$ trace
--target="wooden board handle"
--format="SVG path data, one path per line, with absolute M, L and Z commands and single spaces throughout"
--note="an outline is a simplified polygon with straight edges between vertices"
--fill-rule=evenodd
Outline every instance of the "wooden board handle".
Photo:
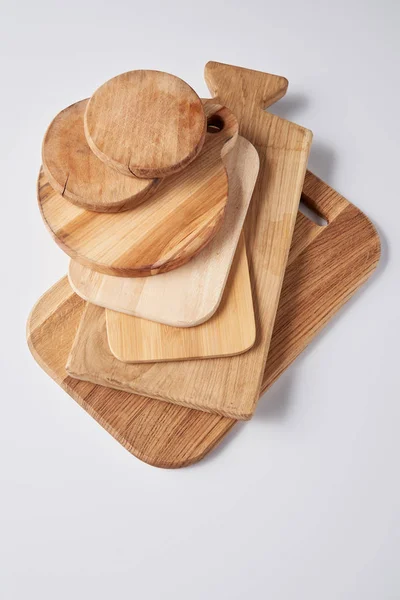
M 264 111 L 266 109 L 285 95 L 288 87 L 288 82 L 286 78 L 279 76 L 217 62 L 209 61 L 205 67 L 205 79 L 211 93 L 215 95 L 213 101 L 218 102 L 230 108 L 236 115 L 241 123 L 241 134 L 247 137 L 256 135 L 258 144 L 263 144 L 262 136 L 252 129 L 259 118 L 267 119 L 273 117 Z M 329 222 L 333 221 L 350 203 L 316 177 L 307 172 L 302 195 L 303 202 L 313 210 Z
M 213 99 L 203 99 L 204 108 L 207 119 L 207 131 L 204 146 L 208 153 L 210 160 L 214 161 L 223 156 L 232 149 L 237 140 L 239 128 L 239 124 L 237 119 L 233 112 L 226 107 L 219 104 Z
M 304 203 L 322 217 L 329 223 L 333 221 L 346 207 L 350 205 L 350 202 L 340 195 L 334 190 L 326 185 L 323 181 L 308 171 L 307 171 L 305 179 L 301 198 Z
M 271 129 L 281 128 L 285 120 L 264 110 L 284 96 L 287 90 L 288 82 L 286 78 L 279 76 L 216 62 L 208 62 L 205 68 L 205 79 L 211 93 L 216 95 L 214 100 L 229 108 L 236 116 L 240 124 L 239 133 L 245 137 L 257 146 L 266 147 L 269 143 Z M 298 129 L 299 136 L 305 135 L 304 142 L 309 147 L 312 137 L 312 133 L 304 128 L 293 123 L 289 123 L 293 134 Z M 285 140 L 280 140 L 275 143 L 283 144 Z
M 286 93 L 288 86 L 288 80 L 283 77 L 275 75 L 216 62 L 211 61 L 206 64 L 204 74 L 207 85 L 211 93 L 223 104 L 231 108 L 232 99 L 236 109 L 243 106 L 244 112 L 249 111 L 253 112 L 256 109 L 266 109 L 283 97 Z M 241 116 L 234 110 L 239 120 Z

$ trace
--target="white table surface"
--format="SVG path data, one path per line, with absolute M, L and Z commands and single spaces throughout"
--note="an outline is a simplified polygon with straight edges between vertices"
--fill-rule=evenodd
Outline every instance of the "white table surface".
M 1 380 L 0 597 L 5 600 L 56 600 L 121 598 L 191 600 L 249 599 L 294 600 L 396 600 L 400 598 L 399 467 L 400 448 L 399 339 L 400 331 L 399 120 L 400 7 L 396 0 L 304 0 L 209 2 L 66 1 L 4 2 L 0 9 L 2 226 L 1 239 L 2 307 Z M 44 130 L 57 111 L 89 95 L 103 82 L 118 73 L 135 68 L 155 68 L 179 75 L 206 96 L 202 67 L 210 59 L 285 75 L 290 81 L 288 94 L 273 111 L 314 130 L 310 169 L 351 200 L 371 218 L 382 237 L 383 257 L 376 273 L 263 398 L 252 421 L 235 428 L 218 449 L 195 467 L 170 472 L 150 467 L 131 456 L 41 370 L 30 355 L 25 342 L 25 322 L 30 309 L 40 295 L 66 272 L 68 260 L 46 231 L 37 208 L 35 187 Z

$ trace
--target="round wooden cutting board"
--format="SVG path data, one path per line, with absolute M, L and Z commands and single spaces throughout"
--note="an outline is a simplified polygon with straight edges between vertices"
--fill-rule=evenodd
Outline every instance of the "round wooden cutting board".
M 153 275 L 169 271 L 186 263 L 211 241 L 221 226 L 228 198 L 228 178 L 221 156 L 236 143 L 238 131 L 238 121 L 230 110 L 209 100 L 204 105 L 210 128 L 200 155 L 183 171 L 165 179 L 154 194 L 145 202 L 129 211 L 110 214 L 91 212 L 75 205 L 52 188 L 42 169 L 38 184 L 38 198 L 43 218 L 57 243 L 75 260 L 100 272 L 112 275 L 134 277 Z
M 200 152 L 204 142 L 206 130 L 206 117 L 201 100 L 192 88 L 181 79 L 170 74 L 158 71 L 138 70 L 125 73 L 111 79 L 101 86 L 92 96 L 86 109 L 84 121 L 86 138 L 93 152 L 107 164 L 112 166 L 124 175 L 143 178 L 165 177 L 181 170 L 189 164 Z
M 42 149 L 42 160 L 44 173 L 53 188 L 76 205 L 89 210 L 101 212 L 117 212 L 131 208 L 139 204 L 150 196 L 157 189 L 160 179 L 140 179 L 125 176 L 107 165 L 92 152 L 87 142 L 84 131 L 84 114 L 89 100 L 83 100 L 70 106 L 59 113 L 51 123 L 44 137 Z
M 259 157 L 256 148 L 242 136 L 238 136 L 235 146 L 223 159 L 228 174 L 229 190 L 229 197 L 222 225 L 218 233 L 202 252 L 180 268 L 154 277 L 140 278 L 117 277 L 102 274 L 71 260 L 69 268 L 69 282 L 75 292 L 88 302 L 123 313 L 175 327 L 194 327 L 210 319 L 220 304 L 244 221 L 251 200 L 259 169 Z

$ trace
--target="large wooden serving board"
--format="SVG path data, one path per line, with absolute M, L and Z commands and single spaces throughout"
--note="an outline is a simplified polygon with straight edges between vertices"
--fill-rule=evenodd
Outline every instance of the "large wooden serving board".
M 257 151 L 251 143 L 239 136 L 234 148 L 224 156 L 223 161 L 228 175 L 229 191 L 228 201 L 223 222 L 220 230 L 213 240 L 192 260 L 179 268 L 154 277 L 136 278 L 116 277 L 99 273 L 72 260 L 69 267 L 69 281 L 74 291 L 84 299 L 99 306 L 173 327 L 192 327 L 203 323 L 212 317 L 220 304 L 244 221 L 251 199 L 259 168 L 259 160 Z
M 298 214 L 267 363 L 262 380 L 261 392 L 265 392 L 375 270 L 380 256 L 380 243 L 378 234 L 369 220 L 363 213 L 309 171 L 304 182 L 302 201 L 328 221 L 327 227 L 317 226 L 302 214 Z M 65 277 L 43 295 L 32 311 L 27 324 L 27 336 L 30 350 L 40 366 L 118 441 L 134 455 L 151 465 L 167 468 L 183 467 L 198 461 L 214 448 L 233 427 L 237 421 L 228 418 L 130 394 L 71 378 L 66 374 L 65 367 L 86 303 L 75 294 Z M 259 311 L 269 310 L 267 306 L 260 305 Z
M 216 63 L 208 63 L 205 74 L 210 90 L 217 96 L 214 100 L 228 107 L 239 119 L 240 132 L 257 148 L 260 159 L 259 174 L 244 226 L 251 277 L 257 336 L 256 342 L 249 351 L 232 357 L 184 362 L 179 365 L 169 362 L 130 366 L 128 377 L 120 380 L 116 377 L 111 378 L 113 383 L 128 391 L 197 409 L 216 413 L 232 418 L 244 420 L 251 418 L 258 400 L 264 366 L 267 356 L 304 178 L 312 136 L 310 131 L 266 112 L 263 108 L 276 99 L 276 90 L 280 89 L 281 97 L 287 90 L 287 80 L 281 77 Z M 74 375 L 110 385 L 109 371 L 100 379 L 95 363 L 82 374 L 74 370 Z M 260 311 L 259 306 L 267 306 L 266 311 Z
M 53 189 L 42 170 L 39 177 L 38 190 L 38 200 L 42 216 L 55 241 L 71 258 L 100 272 L 116 276 L 135 277 L 154 275 L 172 270 L 186 263 L 205 247 L 217 233 L 222 224 L 228 197 L 228 179 L 221 156 L 235 145 L 238 132 L 238 122 L 233 112 L 211 99 L 204 102 L 204 109 L 208 118 L 221 125 L 219 130 L 208 131 L 200 154 L 184 170 L 164 179 L 155 192 L 144 202 L 128 211 L 113 213 L 92 212 L 75 205 Z

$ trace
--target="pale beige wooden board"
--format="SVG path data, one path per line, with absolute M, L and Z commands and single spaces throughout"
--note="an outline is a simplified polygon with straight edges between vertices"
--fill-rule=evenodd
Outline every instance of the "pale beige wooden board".
M 177 328 L 120 313 L 106 309 L 106 317 L 108 341 L 112 354 L 121 361 L 135 363 L 156 362 L 202 358 L 210 358 L 218 356 L 232 356 L 247 351 L 254 343 L 256 335 L 250 281 L 243 234 L 240 239 L 221 303 L 213 316 L 203 324 L 188 328 Z M 81 337 L 85 338 L 86 332 L 82 328 Z M 74 363 L 78 360 L 79 350 L 77 350 Z M 82 346 L 78 338 L 75 346 Z
M 125 175 L 148 178 L 167 176 L 182 170 L 198 155 L 204 142 L 206 127 L 206 119 L 201 100 L 191 87 L 178 77 L 160 71 L 138 70 L 124 73 L 106 82 L 92 95 L 86 110 L 84 122 L 86 136 L 91 149 L 99 158 L 115 168 Z
M 128 177 L 109 167 L 94 154 L 89 147 L 85 136 L 83 117 L 89 100 L 82 100 L 61 111 L 54 119 L 50 125 L 44 137 L 42 148 L 42 159 L 43 169 L 47 178 L 54 189 L 75 204 L 87 209 L 102 212 L 116 212 L 134 207 L 142 202 L 157 189 L 161 179 L 141 179 Z
M 214 314 L 220 303 L 237 244 L 253 191 L 259 168 L 259 158 L 256 150 L 246 139 L 239 137 L 234 147 L 223 159 L 228 175 L 229 189 L 228 202 L 223 223 L 219 232 L 211 242 L 195 257 L 182 267 L 155 277 L 139 278 L 125 278 L 103 275 L 74 261 L 69 262 L 69 280 L 72 287 L 82 298 L 94 304 L 120 312 L 176 327 L 191 327 L 203 323 Z
M 165 179 L 155 193 L 147 201 L 128 211 L 110 214 L 91 212 L 74 205 L 50 186 L 42 171 L 39 177 L 38 190 L 39 204 L 43 218 L 55 240 L 65 252 L 80 263 L 106 274 L 131 277 L 154 275 L 174 269 L 186 263 L 206 246 L 217 233 L 222 223 L 228 198 L 228 180 L 221 156 L 232 148 L 237 140 L 238 125 L 234 113 L 210 100 L 204 103 L 207 116 L 223 123 L 222 130 L 216 133 L 208 133 L 201 153 L 185 170 Z
M 362 212 L 313 174 L 308 171 L 303 190 L 303 202 L 326 219 L 328 223 L 326 227 L 317 226 L 302 214 L 298 214 L 269 354 L 262 381 L 261 392 L 269 388 L 367 279 L 376 268 L 380 255 L 380 243 L 378 234 L 369 220 Z M 173 468 L 184 467 L 200 460 L 221 442 L 237 422 L 229 418 L 139 396 L 74 379 L 66 373 L 65 366 L 85 305 L 84 301 L 75 294 L 64 277 L 41 297 L 32 311 L 27 326 L 28 343 L 34 357 L 42 368 L 94 418 L 130 452 L 145 462 L 158 467 Z M 106 361 L 110 351 L 106 344 L 104 351 Z
M 264 108 L 285 94 L 288 82 L 284 78 L 217 63 L 209 63 L 206 68 L 206 80 L 211 91 L 239 117 L 240 133 L 256 146 L 260 157 L 260 172 L 246 220 L 245 231 L 256 320 L 257 339 L 252 349 L 238 356 L 181 362 L 178 369 L 177 363 L 156 363 L 141 365 L 130 365 L 129 376 L 125 381 L 113 376 L 113 385 L 134 393 L 238 419 L 250 419 L 253 413 L 259 396 L 262 374 L 267 356 L 281 288 L 300 198 L 312 136 L 311 131 L 266 112 Z M 102 381 L 93 370 L 88 376 L 96 377 L 96 383 L 110 384 L 109 380 Z M 88 373 L 82 374 L 70 371 L 75 376 L 87 378 Z M 259 306 L 266 308 L 261 313 Z

